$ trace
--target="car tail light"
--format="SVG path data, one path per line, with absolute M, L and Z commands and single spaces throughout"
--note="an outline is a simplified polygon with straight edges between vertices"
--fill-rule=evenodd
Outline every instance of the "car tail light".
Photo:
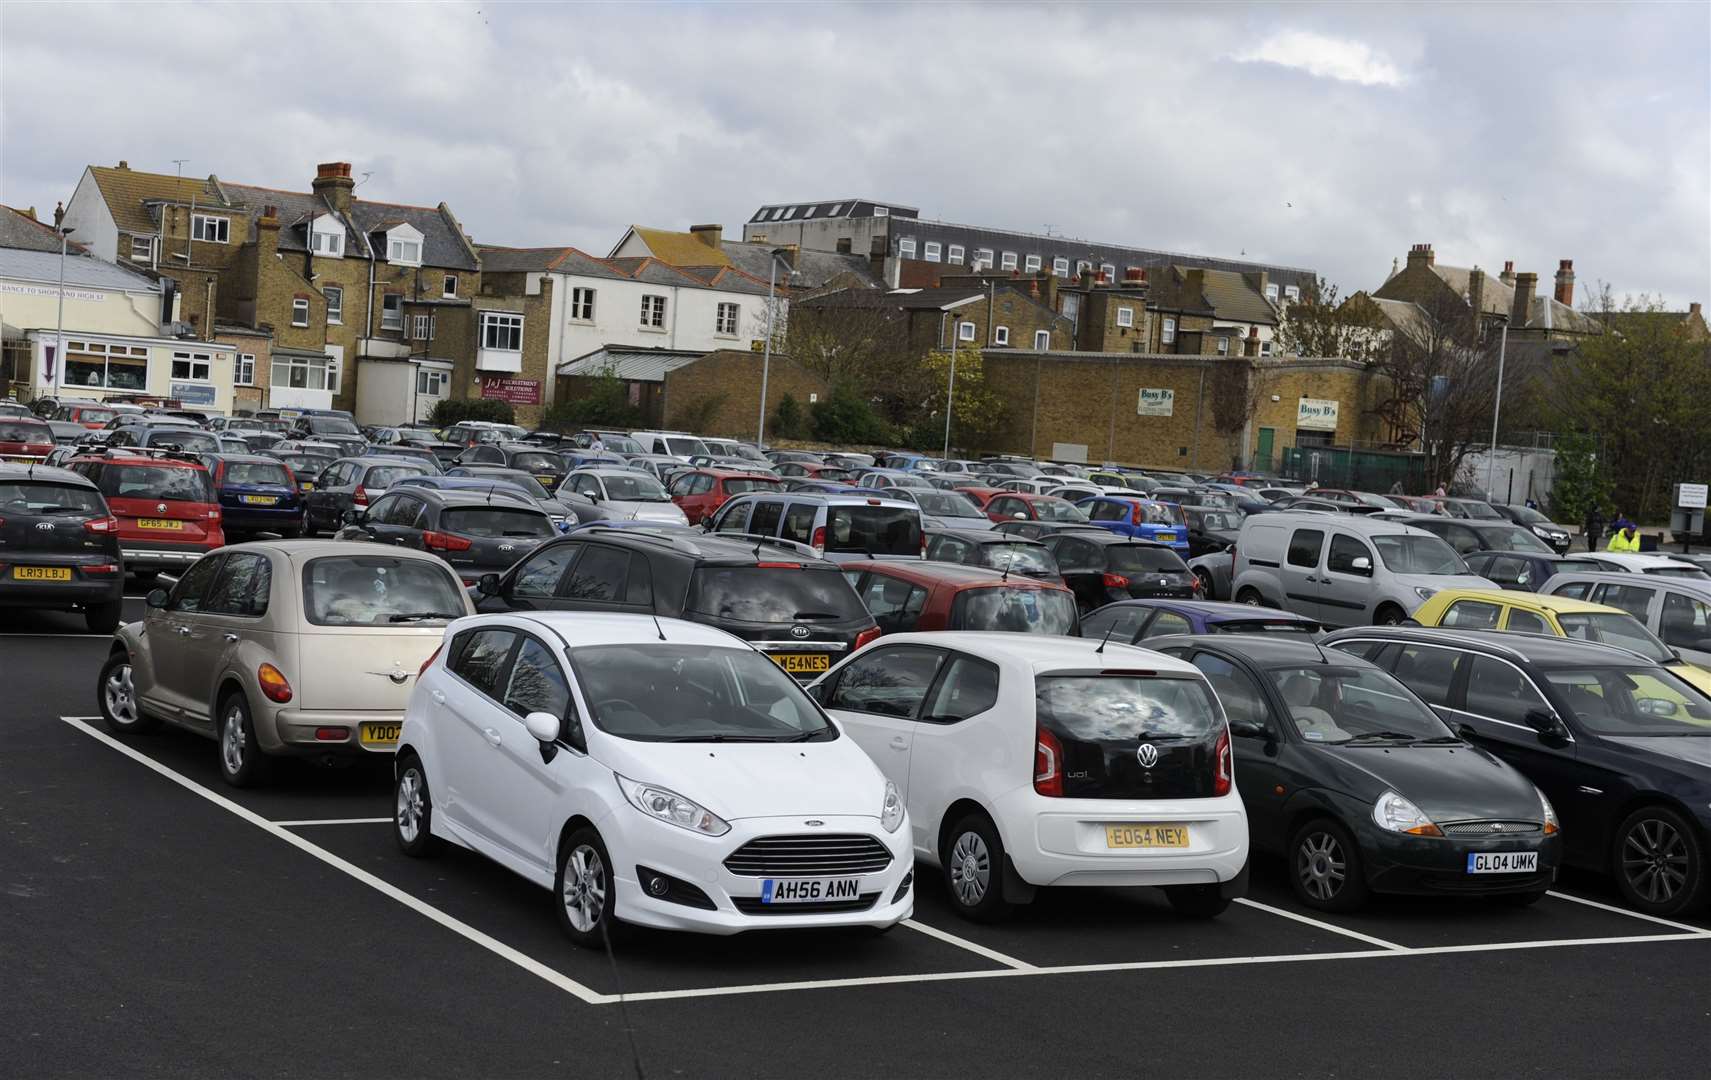
M 882 632 L 877 626 L 859 632 L 855 640 L 855 649 L 859 650 L 867 644 L 877 639 L 881 636 Z
M 438 657 L 443 649 L 443 642 L 437 646 L 420 667 L 418 673 L 418 679 L 422 676 L 434 662 Z
M 776 568 L 801 569 L 801 564 L 793 562 L 777 562 L 764 561 L 755 563 L 758 568 Z
M 1221 731 L 1214 748 L 1214 777 L 1213 794 L 1219 796 L 1230 794 L 1232 782 L 1232 755 L 1230 735 L 1227 728 Z
M 1103 585 L 1110 588 L 1128 588 L 1130 585 L 1130 579 L 1123 575 L 1109 572 L 1105 572 L 1102 576 Z
M 319 741 L 346 741 L 349 736 L 349 729 L 344 727 L 318 727 L 315 731 L 315 738 Z
M 1193 575 L 1192 586 L 1194 592 L 1198 593 L 1204 591 L 1204 582 L 1198 574 Z
M 928 547 L 928 539 L 923 531 L 921 538 L 920 545 L 920 552 L 922 557 L 925 558 Z
M 826 529 L 823 525 L 815 528 L 812 534 L 810 546 L 814 549 L 817 555 L 824 555 L 826 536 Z
M 465 551 L 470 549 L 472 545 L 470 540 L 446 533 L 429 530 L 423 534 L 423 543 L 429 550 L 440 551 Z
M 226 470 L 226 463 L 222 461 L 217 465 L 213 479 L 216 487 L 223 481 L 223 477 Z
M 118 527 L 117 519 L 111 515 L 90 519 L 83 522 L 83 528 L 90 533 L 103 534 L 115 531 Z
M 1063 796 L 1063 755 L 1061 743 L 1053 733 L 1042 727 L 1037 727 L 1033 783 L 1036 793 L 1046 796 L 1059 797 Z
M 268 699 L 277 703 L 285 703 L 291 701 L 293 694 L 292 689 L 283 674 L 271 664 L 263 663 L 257 670 L 258 683 L 262 692 Z
M 81 567 L 85 574 L 117 574 L 120 568 L 118 564 L 114 563 L 104 563 L 100 564 L 92 564 Z
M 364 487 L 358 486 L 353 495 L 353 503 L 355 506 L 366 507 L 369 505 L 369 496 Z
M 1138 503 L 1133 503 L 1131 511 L 1131 524 L 1138 525 L 1142 524 L 1142 517 L 1141 508 Z

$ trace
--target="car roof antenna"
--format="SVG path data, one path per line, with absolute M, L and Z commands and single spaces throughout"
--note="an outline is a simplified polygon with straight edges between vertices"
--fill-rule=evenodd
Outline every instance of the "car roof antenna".
M 668 640 L 658 619 L 657 614 L 652 616 L 658 635 L 658 640 L 664 641 Z
M 1317 640 L 1316 639 L 1313 643 L 1320 656 L 1322 664 L 1328 666 L 1330 665 L 1330 660 Z
M 1109 640 L 1115 628 L 1115 621 L 1114 619 L 1112 625 L 1108 628 L 1104 638 L 1095 651 L 1096 655 L 1102 655 L 1106 644 Z

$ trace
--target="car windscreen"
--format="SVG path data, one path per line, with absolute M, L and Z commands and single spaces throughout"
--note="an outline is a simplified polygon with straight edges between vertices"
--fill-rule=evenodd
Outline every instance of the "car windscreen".
M 361 480 L 361 486 L 366 489 L 385 490 L 405 477 L 426 475 L 426 471 L 419 467 L 408 465 L 377 465 L 367 469 Z
M 1024 588 L 1002 585 L 967 589 L 958 592 L 954 601 L 948 628 L 953 630 L 1033 633 L 1063 636 L 1073 634 L 1076 622 L 1076 606 L 1072 593 L 1057 589 Z
M 23 480 L 15 482 L 0 482 L 0 522 L 8 516 L 54 515 L 75 516 L 105 516 L 107 509 L 99 494 L 93 488 L 48 482 Z
M 1036 678 L 1036 714 L 1039 725 L 1081 741 L 1101 743 L 1205 738 L 1224 723 L 1209 687 L 1199 678 L 1120 674 L 1082 675 L 1044 675 Z
M 286 465 L 301 479 L 312 479 L 320 473 L 327 465 L 327 459 L 309 455 L 285 455 L 279 459 Z
M 1533 535 L 1530 531 L 1519 526 L 1511 525 L 1503 528 L 1492 528 L 1481 530 L 1487 543 L 1492 550 L 1548 554 L 1555 553 L 1553 549 Z
M 1202 530 L 1217 531 L 1237 531 L 1240 527 L 1240 517 L 1234 513 L 1221 511 L 1209 511 L 1199 515 L 1199 526 Z
M 54 441 L 52 429 L 44 422 L 29 422 L 0 420 L 0 442 L 36 444 L 50 444 Z
M 176 449 L 196 453 L 217 453 L 220 449 L 219 439 L 212 434 L 191 429 L 152 429 L 147 440 L 147 445 L 152 448 Z
M 1551 520 L 1539 511 L 1524 505 L 1510 505 L 1509 509 L 1520 523 L 1528 525 L 1543 524 L 1549 524 Z
M 919 511 L 904 508 L 866 505 L 835 505 L 828 508 L 826 548 L 828 552 L 915 556 L 922 555 Z
M 354 422 L 342 417 L 307 416 L 302 421 L 309 431 L 317 435 L 349 435 L 360 436 L 361 432 Z
M 1083 522 L 1088 520 L 1087 515 L 1067 500 L 1053 497 L 1042 497 L 1032 501 L 1032 507 L 1038 520 L 1057 522 Z
M 783 490 L 782 481 L 764 478 L 732 478 L 724 481 L 725 492 L 732 495 L 755 491 L 766 492 Z
M 1501 513 L 1487 503 L 1471 500 L 1466 500 L 1455 504 L 1465 512 L 1468 518 L 1474 520 L 1481 520 L 1502 521 L 1507 520 Z
M 978 565 L 1024 574 L 1056 576 L 1059 572 L 1058 564 L 1049 550 L 1039 543 L 992 543 L 978 545 Z
M 1152 573 L 1187 573 L 1187 566 L 1176 552 L 1166 547 L 1142 544 L 1116 544 L 1107 546 L 1108 557 L 1107 566 L 1111 570 Z
M 87 408 L 77 409 L 77 422 L 84 424 L 103 424 L 117 416 L 117 412 L 111 410 Z
M 699 439 L 678 437 L 667 437 L 664 441 L 667 447 L 667 452 L 674 456 L 709 456 L 708 448 Z
M 1630 614 L 1614 612 L 1582 612 L 1578 613 L 1559 613 L 1557 619 L 1566 637 L 1602 643 L 1634 651 L 1655 662 L 1666 663 L 1675 659 L 1674 654 L 1642 624 Z
M 867 611 L 843 574 L 833 569 L 749 566 L 704 566 L 693 573 L 686 609 L 694 613 L 720 619 L 760 623 L 801 623 L 866 619 Z
M 289 485 L 292 481 L 286 469 L 282 464 L 251 462 L 227 462 L 221 477 L 221 483 L 236 485 Z
M 435 560 L 378 555 L 352 555 L 315 558 L 306 563 L 302 572 L 303 610 L 308 621 L 314 625 L 341 626 L 432 625 L 468 614 L 461 586 L 446 565 Z
M 717 646 L 647 642 L 641 644 L 601 645 L 569 650 L 568 657 L 589 707 L 591 721 L 600 731 L 624 739 L 660 742 L 772 742 L 833 740 L 838 735 L 792 677 L 758 651 Z
M 1711 737 L 1711 702 L 1670 672 L 1657 667 L 1610 667 L 1581 669 L 1547 670 L 1544 674 L 1580 724 L 1598 735 L 1640 737 Z
M 934 491 L 910 489 L 913 499 L 926 513 L 944 517 L 981 518 L 985 516 L 977 505 L 966 496 L 956 492 Z
M 100 487 L 103 494 L 110 498 L 149 499 L 171 502 L 211 503 L 215 501 L 208 475 L 204 470 L 170 466 L 110 464 L 101 470 Z
M 1371 538 L 1381 560 L 1390 571 L 1401 574 L 1455 575 L 1469 573 L 1465 564 L 1450 545 L 1438 537 L 1399 534 L 1375 536 Z
M 1273 668 L 1266 672 L 1288 706 L 1291 720 L 1306 741 L 1320 743 L 1374 742 L 1399 744 L 1430 739 L 1452 741 L 1455 737 L 1435 714 L 1391 675 L 1373 668 L 1322 664 Z
M 440 515 L 440 530 L 462 536 L 488 538 L 511 537 L 550 537 L 558 534 L 548 517 L 541 512 L 520 508 L 493 507 L 448 508 Z
M 608 474 L 600 477 L 609 499 L 616 501 L 649 502 L 669 502 L 670 498 L 663 486 L 653 477 L 638 472 L 634 474 Z
M 543 452 L 527 452 L 513 454 L 510 466 L 519 469 L 526 470 L 532 473 L 560 473 L 565 471 L 563 460 L 556 455 Z

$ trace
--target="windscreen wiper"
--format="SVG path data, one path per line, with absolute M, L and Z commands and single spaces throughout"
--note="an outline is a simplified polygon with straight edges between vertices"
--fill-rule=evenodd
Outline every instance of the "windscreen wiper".
M 839 613 L 835 612 L 817 611 L 799 611 L 794 614 L 794 618 L 800 620 L 825 619 L 833 619 L 841 617 Z
M 717 743 L 740 742 L 769 742 L 780 741 L 769 737 L 761 736 L 729 735 L 721 734 L 703 734 L 670 737 L 657 741 L 672 742 L 698 742 Z
M 393 623 L 432 619 L 455 619 L 461 617 L 463 613 L 450 613 L 434 611 L 426 611 L 424 612 L 396 613 L 388 616 L 388 622 Z
M 1363 732 L 1352 736 L 1348 741 L 1353 742 L 1368 739 L 1377 739 L 1414 742 L 1419 740 L 1419 736 L 1412 734 L 1394 731 Z

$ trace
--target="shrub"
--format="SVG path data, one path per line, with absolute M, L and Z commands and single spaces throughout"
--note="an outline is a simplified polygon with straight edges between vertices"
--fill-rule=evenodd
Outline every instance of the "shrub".
M 818 440 L 831 443 L 876 445 L 893 442 L 893 434 L 887 424 L 877 415 L 869 402 L 848 388 L 839 387 L 825 400 L 812 404 L 812 435 Z
M 797 439 L 806 438 L 809 428 L 809 418 L 792 394 L 785 393 L 781 398 L 777 407 L 769 422 L 769 428 L 775 436 L 782 438 Z
M 436 403 L 429 417 L 429 424 L 437 428 L 446 428 L 463 421 L 481 421 L 510 424 L 515 424 L 515 413 L 511 404 L 500 400 L 477 398 L 473 399 L 447 399 Z
M 704 396 L 684 406 L 674 408 L 671 412 L 669 426 L 675 429 L 697 433 L 708 434 L 713 422 L 726 402 L 728 395 L 722 392 Z
M 586 393 L 579 397 L 555 403 L 543 414 L 542 427 L 551 431 L 568 432 L 590 427 L 629 429 L 643 427 L 644 417 L 641 409 L 629 401 L 627 385 L 608 369 L 586 381 Z

